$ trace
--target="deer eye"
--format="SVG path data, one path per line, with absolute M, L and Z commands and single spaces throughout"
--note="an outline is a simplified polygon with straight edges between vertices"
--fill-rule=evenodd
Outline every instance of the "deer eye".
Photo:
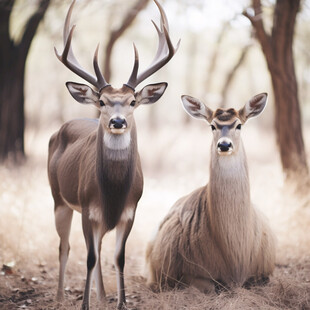
M 102 101 L 104 100 L 99 100 L 100 105 L 101 107 L 105 106 L 104 102 Z
M 136 101 L 134 99 L 130 104 L 130 106 L 134 107 L 136 103 Z
M 238 124 L 236 128 L 236 129 L 241 130 L 241 126 L 243 125 L 239 124 Z
M 212 131 L 215 131 L 216 129 L 217 128 L 213 125 L 210 125 Z

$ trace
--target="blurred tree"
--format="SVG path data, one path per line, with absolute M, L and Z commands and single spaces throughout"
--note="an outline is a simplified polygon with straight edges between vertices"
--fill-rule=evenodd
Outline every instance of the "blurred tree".
M 185 71 L 185 75 L 186 79 L 185 88 L 183 91 L 184 93 L 189 94 L 194 93 L 195 86 L 196 82 L 192 77 L 195 73 L 195 65 L 197 52 L 198 46 L 199 38 L 195 33 L 191 33 L 188 40 L 189 44 L 187 46 L 187 55 L 189 55 L 186 60 L 186 63 L 184 63 Z M 189 114 L 187 113 L 183 113 L 183 123 L 186 125 L 190 123 L 191 118 Z M 154 119 L 153 117 L 153 121 L 154 123 Z
M 237 61 L 228 73 L 225 79 L 222 89 L 221 93 L 222 95 L 222 99 L 220 105 L 223 109 L 227 107 L 228 92 L 235 76 L 238 71 L 239 68 L 241 67 L 245 60 L 249 50 L 252 45 L 248 44 L 242 48 L 240 55 Z
M 210 60 L 208 63 L 208 67 L 206 71 L 207 72 L 205 86 L 205 90 L 203 90 L 207 93 L 210 92 L 212 81 L 215 81 L 214 77 L 217 65 L 219 54 L 220 56 L 220 50 L 222 42 L 230 27 L 230 21 L 225 21 L 227 22 L 223 23 L 222 28 L 221 28 L 215 44 L 215 48 L 213 50 L 211 55 Z
M 38 26 L 44 15 L 49 5 L 50 0 L 41 0 L 38 4 L 37 9 L 28 20 L 25 25 L 23 33 L 20 40 L 15 40 L 11 37 L 10 28 L 10 18 L 16 0 L 0 0 L 0 35 L 1 39 L 0 52 L 0 162 L 4 162 L 8 157 L 16 163 L 20 161 L 24 158 L 24 128 L 25 124 L 24 115 L 24 84 L 25 64 L 31 43 L 37 30 Z
M 106 80 L 109 82 L 111 81 L 111 77 L 112 73 L 111 68 L 111 63 L 112 51 L 113 47 L 117 41 L 132 24 L 139 13 L 141 11 L 145 8 L 149 0 L 137 0 L 137 1 L 128 11 L 125 15 L 123 20 L 118 28 L 111 31 L 108 37 L 109 37 L 108 42 L 106 46 L 104 59 L 103 64 L 103 74 Z
M 281 160 L 283 169 L 286 174 L 288 180 L 298 181 L 298 185 L 309 184 L 309 173 L 303 139 L 300 109 L 298 97 L 298 87 L 296 78 L 293 54 L 293 48 L 294 29 L 296 20 L 296 16 L 300 8 L 300 0 L 277 0 L 274 8 L 272 28 L 270 35 L 266 32 L 263 21 L 261 0 L 252 0 L 252 9 L 247 10 L 243 13 L 250 21 L 256 33 L 256 37 L 260 44 L 268 66 L 271 77 L 274 94 L 275 108 L 275 125 Z

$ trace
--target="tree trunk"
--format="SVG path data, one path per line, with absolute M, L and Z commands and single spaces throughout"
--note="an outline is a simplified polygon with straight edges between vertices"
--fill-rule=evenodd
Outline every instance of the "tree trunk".
M 275 126 L 277 134 L 277 141 L 280 147 L 280 155 L 283 168 L 289 179 L 294 178 L 297 176 L 303 177 L 308 175 L 308 169 L 302 133 L 300 110 L 299 106 L 295 73 L 294 66 L 287 64 L 287 67 L 279 68 L 271 68 L 275 71 L 272 75 L 272 81 L 274 93 L 276 109 L 275 118 Z
M 272 31 L 270 36 L 265 31 L 262 19 L 262 13 L 260 0 L 252 0 L 255 15 L 253 16 L 244 11 L 244 13 L 250 20 L 256 32 L 257 39 L 260 43 L 267 62 L 267 65 L 271 75 L 276 110 L 275 115 L 275 125 L 277 137 L 277 142 L 279 146 L 282 166 L 288 180 L 297 181 L 298 185 L 309 183 L 309 173 L 303 139 L 302 132 L 301 119 L 298 95 L 298 90 L 293 55 L 293 45 L 294 29 L 296 18 L 300 5 L 300 0 L 278 0 L 275 6 Z
M 24 63 L 19 62 L 18 52 L 15 48 L 10 55 L 1 61 L 0 71 L 7 74 L 1 74 L 0 79 L 0 157 L 0 161 L 4 161 L 7 159 L 11 160 L 16 163 L 21 161 L 24 157 L 24 128 L 25 124 L 24 119 L 24 93 L 23 89 L 24 85 Z M 3 62 L 5 62 L 6 69 L 4 69 Z
M 50 0 L 41 0 L 37 10 L 29 19 L 27 23 L 22 37 L 18 45 L 10 37 L 9 25 L 10 23 L 10 17 L 14 4 L 15 0 L 0 1 L 0 33 L 1 37 L 0 54 L 0 163 L 9 159 L 16 163 L 21 162 L 25 155 L 24 148 L 24 130 L 25 126 L 24 105 L 24 87 L 25 65 L 30 46 L 39 24 L 49 6 Z

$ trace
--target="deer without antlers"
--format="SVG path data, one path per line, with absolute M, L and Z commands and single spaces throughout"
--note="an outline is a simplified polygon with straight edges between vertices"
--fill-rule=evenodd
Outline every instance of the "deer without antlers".
M 163 9 L 158 2 L 154 0 L 160 12 L 161 17 L 160 28 L 154 23 L 159 40 L 156 56 L 150 66 L 140 74 L 138 69 L 139 61 L 137 49 L 134 45 L 135 60 L 133 69 L 129 79 L 120 89 L 113 88 L 105 79 L 98 66 L 98 46 L 95 52 L 93 62 L 95 77 L 83 69 L 74 56 L 71 45 L 73 33 L 75 26 L 70 27 L 70 19 L 75 1 L 73 1 L 67 13 L 64 28 L 64 49 L 62 55 L 55 51 L 58 58 L 65 66 L 94 86 L 95 89 L 83 84 L 67 82 L 66 86 L 74 99 L 83 104 L 93 104 L 100 112 L 99 120 L 95 119 L 72 120 L 64 124 L 51 138 L 49 144 L 48 167 L 48 173 L 51 189 L 55 204 L 55 216 L 56 228 L 60 238 L 59 256 L 60 266 L 57 299 L 62 300 L 64 296 L 64 276 L 69 250 L 69 238 L 73 209 L 82 214 L 82 226 L 87 248 L 87 276 L 82 305 L 82 309 L 88 309 L 91 284 L 94 273 L 98 300 L 104 302 L 105 293 L 101 272 L 100 259 L 101 241 L 106 232 L 116 228 L 116 239 L 115 264 L 117 275 L 118 308 L 125 308 L 126 303 L 124 282 L 125 244 L 132 227 L 138 202 L 142 194 L 143 186 L 143 178 L 137 146 L 137 135 L 133 113 L 136 108 L 142 104 L 151 104 L 157 101 L 164 93 L 168 83 L 149 84 L 139 91 L 135 91 L 136 86 L 165 65 L 174 55 L 178 49 L 179 43 L 174 47 L 171 42 L 167 18 Z
M 207 185 L 178 200 L 160 225 L 156 236 L 148 245 L 146 257 L 149 269 L 148 278 L 148 285 L 155 289 L 173 287 L 182 284 L 195 286 L 202 291 L 209 291 L 220 285 L 231 286 L 248 284 L 267 280 L 274 268 L 275 260 L 275 247 L 273 234 L 263 216 L 252 205 L 250 199 L 250 188 L 246 156 L 240 134 L 242 126 L 248 119 L 261 113 L 265 106 L 268 94 L 262 93 L 249 100 L 243 108 L 238 111 L 234 109 L 219 109 L 213 111 L 197 99 L 189 96 L 182 96 L 183 106 L 188 113 L 195 118 L 206 120 L 210 124 L 213 134 L 213 140 L 211 148 L 210 179 Z

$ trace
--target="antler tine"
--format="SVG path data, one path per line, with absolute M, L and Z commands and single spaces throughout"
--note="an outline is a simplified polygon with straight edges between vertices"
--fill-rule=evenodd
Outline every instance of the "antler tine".
M 160 12 L 161 17 L 160 24 L 160 29 L 153 20 L 152 22 L 154 25 L 158 35 L 158 46 L 156 54 L 153 60 L 148 68 L 139 74 L 138 75 L 138 70 L 136 67 L 136 58 L 135 60 L 135 64 L 132 72 L 130 77 L 128 81 L 125 85 L 126 85 L 134 89 L 134 88 L 144 80 L 153 74 L 169 62 L 170 59 L 172 58 L 179 48 L 180 40 L 179 40 L 175 48 L 171 41 L 169 34 L 169 27 L 168 20 L 165 13 L 163 9 L 157 0 L 154 1 L 158 8 Z M 135 55 L 137 54 L 135 46 Z
M 66 43 L 71 32 L 71 31 L 73 32 L 72 28 L 75 28 L 76 24 L 75 26 L 74 24 L 70 30 L 70 23 L 73 10 L 74 4 L 75 4 L 75 0 L 73 0 L 70 6 L 66 16 L 64 25 L 63 34 L 63 43 L 65 47 L 66 45 Z M 71 46 L 71 41 L 70 39 L 70 43 L 69 48 L 70 46 L 69 52 L 70 58 L 74 59 L 76 63 L 77 61 L 73 53 Z
M 84 69 L 81 66 L 74 55 L 71 45 L 73 34 L 75 28 L 75 24 L 70 28 L 70 22 L 73 9 L 76 0 L 73 0 L 72 4 L 71 4 L 66 17 L 64 27 L 63 33 L 64 49 L 62 54 L 58 53 L 57 48 L 54 48 L 56 56 L 66 67 L 79 76 L 94 86 L 99 90 L 108 85 L 109 85 L 105 80 L 99 68 L 98 63 L 98 52 L 99 44 L 97 47 L 94 56 L 93 63 L 96 77 L 89 73 Z
M 139 58 L 138 51 L 134 43 L 133 42 L 134 51 L 134 55 L 135 57 L 133 69 L 130 77 L 128 81 L 125 85 L 133 89 L 134 91 L 134 87 L 127 83 L 131 83 L 129 82 L 132 81 L 136 80 L 137 75 L 139 67 Z
M 154 0 L 154 1 L 159 9 L 161 17 L 160 23 L 161 27 L 161 31 L 163 31 L 163 26 L 166 26 L 167 31 L 169 32 L 169 25 L 167 17 L 165 12 L 162 7 L 157 0 Z
M 104 78 L 103 74 L 102 74 L 98 64 L 98 60 L 99 42 L 96 49 L 93 60 L 93 64 L 95 73 L 97 77 L 97 82 L 98 86 L 97 87 L 99 91 L 103 88 L 107 86 L 110 86 L 110 84 L 106 82 L 105 78 Z

